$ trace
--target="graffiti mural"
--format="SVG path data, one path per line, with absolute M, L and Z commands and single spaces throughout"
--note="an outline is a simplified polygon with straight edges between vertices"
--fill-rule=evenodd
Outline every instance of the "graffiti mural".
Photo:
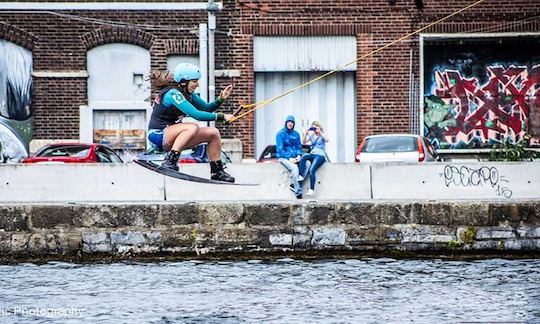
M 28 145 L 32 136 L 33 120 L 32 93 L 31 95 L 32 83 L 32 79 L 31 75 L 32 67 L 32 56 L 31 52 L 19 46 L 7 41 L 0 39 L 0 163 L 11 163 L 18 162 L 28 155 Z
M 429 71 L 424 74 L 425 85 L 424 92 L 424 133 L 438 148 L 449 149 L 472 148 L 488 148 L 506 141 L 517 143 L 521 141 L 527 133 L 533 133 L 533 145 L 538 144 L 538 136 L 531 127 L 531 122 L 540 111 L 540 46 L 534 46 L 530 48 L 534 54 L 527 53 L 525 57 L 515 50 L 516 46 L 507 48 L 499 41 L 495 44 L 484 44 L 482 49 L 470 39 L 470 44 L 458 44 L 441 48 L 435 45 L 429 48 L 433 56 L 426 60 L 426 67 Z

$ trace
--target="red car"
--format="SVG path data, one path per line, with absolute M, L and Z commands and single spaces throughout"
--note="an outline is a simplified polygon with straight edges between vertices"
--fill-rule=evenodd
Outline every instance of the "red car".
M 56 144 L 50 144 L 46 145 L 40 149 L 31 157 L 26 158 L 21 161 L 23 163 L 123 163 L 122 159 L 112 150 L 106 146 L 101 144 L 69 143 L 60 143 Z

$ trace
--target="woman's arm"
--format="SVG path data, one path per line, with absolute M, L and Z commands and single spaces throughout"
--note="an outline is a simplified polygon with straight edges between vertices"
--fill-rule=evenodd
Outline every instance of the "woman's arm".
M 329 138 L 322 132 L 321 131 L 320 135 L 323 139 L 325 142 L 329 142 Z
M 309 134 L 309 130 L 306 130 L 303 135 L 302 142 L 302 144 L 307 145 L 311 145 L 311 139 L 308 134 Z
M 219 108 L 224 101 L 224 100 L 219 97 L 214 101 L 212 103 L 208 103 L 198 96 L 197 94 L 193 93 L 192 98 L 196 108 L 203 111 L 209 112 L 213 112 L 218 108 Z
M 188 116 L 196 119 L 202 121 L 209 121 L 224 120 L 225 117 L 224 114 L 219 113 L 215 113 L 203 111 L 196 108 L 177 90 L 171 90 L 166 93 L 164 97 L 163 102 L 165 106 L 174 106 Z M 199 99 L 204 102 L 200 97 Z
M 228 85 L 221 91 L 218 97 L 214 102 L 210 103 L 205 102 L 204 100 L 200 98 L 197 94 L 193 93 L 192 97 L 196 108 L 197 108 L 204 111 L 210 112 L 214 112 L 230 95 L 232 91 L 233 87 L 232 85 Z

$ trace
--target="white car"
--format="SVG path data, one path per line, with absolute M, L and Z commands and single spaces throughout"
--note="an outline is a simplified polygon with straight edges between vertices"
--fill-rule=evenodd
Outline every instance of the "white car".
M 387 134 L 385 135 L 377 135 L 367 136 L 358 148 L 355 158 L 356 162 L 365 163 L 381 163 L 390 162 L 413 163 L 418 163 L 440 161 L 439 157 L 435 149 L 427 139 L 419 135 L 409 134 Z

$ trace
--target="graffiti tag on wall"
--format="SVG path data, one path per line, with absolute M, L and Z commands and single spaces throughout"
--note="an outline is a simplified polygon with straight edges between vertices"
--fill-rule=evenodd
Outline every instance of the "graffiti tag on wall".
M 511 65 L 506 68 L 500 65 L 486 66 L 488 81 L 481 85 L 476 77 L 468 78 L 463 77 L 459 71 L 450 69 L 440 70 L 435 71 L 435 89 L 433 95 L 426 97 L 425 102 L 424 121 L 428 137 L 432 138 L 443 148 L 459 148 L 490 147 L 494 144 L 501 143 L 507 140 L 513 143 L 517 143 L 521 141 L 528 130 L 529 121 L 532 109 L 540 106 L 540 65 L 536 65 L 531 68 Z
M 511 198 L 513 193 L 506 185 L 510 182 L 505 177 L 500 175 L 498 169 L 495 167 L 491 167 L 483 166 L 477 169 L 475 169 L 465 166 L 460 166 L 460 167 L 449 165 L 445 165 L 443 174 L 446 187 L 450 187 L 452 185 L 466 187 L 485 187 L 485 186 L 493 188 L 498 196 L 502 196 L 506 198 Z

